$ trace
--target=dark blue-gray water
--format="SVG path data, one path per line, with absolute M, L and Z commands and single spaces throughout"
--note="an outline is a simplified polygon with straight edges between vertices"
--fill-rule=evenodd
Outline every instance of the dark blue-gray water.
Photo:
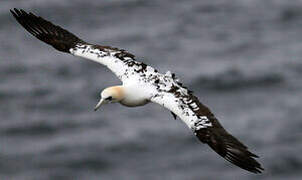
M 1 0 L 0 5 L 0 149 L 0 179 L 101 179 L 109 180 L 124 179 L 128 180 L 155 179 L 191 180 L 204 179 L 271 179 L 276 180 L 301 179 L 302 175 L 302 10 L 302 2 L 298 0 L 285 1 L 281 0 L 204 0 L 200 1 L 192 0 L 181 1 L 171 0 L 111 0 L 76 0 L 72 1 L 64 0 Z M 192 133 L 180 120 L 174 121 L 169 111 L 155 104 L 150 104 L 143 107 L 129 108 L 116 104 L 110 104 L 94 113 L 93 108 L 98 100 L 100 91 L 108 86 L 120 84 L 119 80 L 105 67 L 70 55 L 58 52 L 30 35 L 10 16 L 9 9 L 15 7 L 31 11 L 69 30 L 88 42 L 124 48 L 136 55 L 138 59 L 164 72 L 169 70 L 175 73 L 213 111 L 225 128 L 249 147 L 251 151 L 260 156 L 259 160 L 265 169 L 264 174 L 254 175 L 230 164 L 196 139 Z

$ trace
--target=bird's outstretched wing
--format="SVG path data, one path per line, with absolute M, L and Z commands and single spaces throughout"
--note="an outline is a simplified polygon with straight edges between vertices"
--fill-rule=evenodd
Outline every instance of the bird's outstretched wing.
M 40 40 L 52 46 L 56 49 L 62 52 L 68 53 L 94 61 L 102 64 L 106 66 L 113 72 L 117 75 L 120 80 L 125 81 L 130 77 L 135 78 L 141 78 L 143 72 L 148 71 L 155 73 L 158 72 L 152 68 L 141 62 L 136 61 L 134 55 L 122 49 L 115 48 L 108 46 L 95 45 L 87 43 L 68 31 L 42 18 L 37 16 L 32 13 L 28 13 L 23 10 L 19 10 L 15 8 L 16 9 L 10 11 L 15 18 L 27 31 Z
M 248 171 L 255 173 L 261 173 L 262 167 L 254 158 L 257 158 L 258 156 L 250 152 L 245 145 L 244 145 L 224 129 L 209 109 L 204 105 L 200 103 L 197 97 L 193 95 L 191 91 L 190 91 L 180 83 L 172 75 L 169 79 L 166 75 L 165 78 L 159 78 L 164 81 L 165 87 L 159 85 L 157 89 L 158 93 L 152 97 L 151 101 L 159 104 L 165 107 L 175 114 L 191 129 L 201 142 L 208 144 L 213 150 L 228 161 Z

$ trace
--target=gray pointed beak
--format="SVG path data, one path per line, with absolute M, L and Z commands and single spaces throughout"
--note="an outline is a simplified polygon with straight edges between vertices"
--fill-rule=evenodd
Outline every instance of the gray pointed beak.
M 105 103 L 105 100 L 104 99 L 100 99 L 100 100 L 97 104 L 94 109 L 94 111 L 97 111 L 100 107 L 101 105 Z

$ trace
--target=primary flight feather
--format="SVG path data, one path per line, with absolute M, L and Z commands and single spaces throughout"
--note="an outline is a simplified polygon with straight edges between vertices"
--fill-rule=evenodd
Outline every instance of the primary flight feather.
M 110 87 L 103 90 L 101 94 L 101 98 L 95 108 L 96 111 L 102 104 L 118 102 L 126 106 L 134 107 L 144 105 L 150 102 L 157 103 L 170 110 L 174 118 L 178 117 L 190 128 L 200 141 L 207 144 L 216 152 L 228 161 L 248 171 L 255 173 L 260 173 L 263 169 L 259 163 L 255 160 L 258 156 L 250 152 L 245 145 L 244 145 L 224 129 L 209 109 L 199 101 L 197 97 L 193 95 L 191 91 L 184 87 L 175 76 L 169 72 L 162 74 L 152 67 L 135 60 L 135 56 L 125 50 L 111 47 L 87 43 L 68 31 L 42 18 L 30 13 L 16 9 L 10 11 L 15 18 L 27 31 L 40 40 L 52 46 L 57 50 L 97 62 L 106 66 L 122 81 L 122 85 Z

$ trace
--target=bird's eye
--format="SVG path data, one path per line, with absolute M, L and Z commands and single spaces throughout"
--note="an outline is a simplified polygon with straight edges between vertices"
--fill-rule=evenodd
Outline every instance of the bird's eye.
M 108 96 L 110 97 L 105 98 L 105 100 L 110 101 L 113 99 L 112 96 Z

